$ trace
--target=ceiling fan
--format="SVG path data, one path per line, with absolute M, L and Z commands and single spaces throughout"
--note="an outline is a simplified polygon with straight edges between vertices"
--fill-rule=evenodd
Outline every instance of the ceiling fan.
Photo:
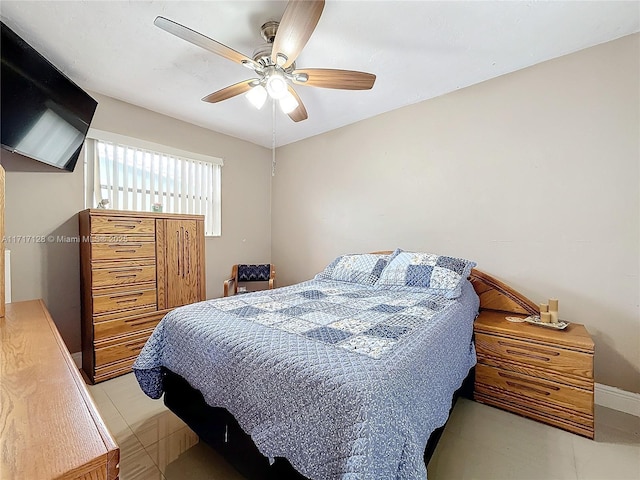
M 154 25 L 180 38 L 242 65 L 254 71 L 255 77 L 232 85 L 205 96 L 202 101 L 216 103 L 244 93 L 252 104 L 260 109 L 269 97 L 278 101 L 281 108 L 295 123 L 308 118 L 307 110 L 291 84 L 337 89 L 358 90 L 367 90 L 372 88 L 376 78 L 373 74 L 355 71 L 331 69 L 296 69 L 295 61 L 311 36 L 321 16 L 325 1 L 290 0 L 280 22 L 270 21 L 262 25 L 261 34 L 267 43 L 258 47 L 251 58 L 210 38 L 162 16 L 155 17 Z

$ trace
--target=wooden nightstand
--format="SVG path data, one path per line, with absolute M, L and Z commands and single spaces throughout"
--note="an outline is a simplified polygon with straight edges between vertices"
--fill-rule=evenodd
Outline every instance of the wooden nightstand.
M 572 324 L 560 331 L 524 323 L 508 322 L 504 317 L 516 315 L 495 311 L 483 310 L 474 325 L 478 363 L 476 367 L 474 395 L 475 400 L 525 416 L 590 438 L 594 438 L 594 390 L 593 367 L 594 344 L 584 325 Z

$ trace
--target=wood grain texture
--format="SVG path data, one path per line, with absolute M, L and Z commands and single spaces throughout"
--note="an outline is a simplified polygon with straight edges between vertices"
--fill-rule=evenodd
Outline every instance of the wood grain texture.
M 347 70 L 329 69 L 312 68 L 310 69 L 298 69 L 293 72 L 294 77 L 293 82 L 298 85 L 337 89 L 352 90 L 367 90 L 372 88 L 376 79 L 376 75 L 364 72 Z M 309 77 L 306 81 L 302 82 L 295 79 L 295 74 L 305 74 Z
M 308 119 L 308 113 L 304 104 L 299 96 L 295 90 L 291 85 L 288 85 L 288 90 L 295 99 L 299 105 L 295 109 L 287 114 L 293 122 L 299 122 Z
M 325 1 L 297 0 L 291 0 L 287 5 L 279 25 L 276 36 L 273 43 L 272 54 L 272 60 L 274 64 L 279 64 L 277 56 L 278 53 L 284 54 L 287 59 L 281 66 L 286 68 L 293 64 L 313 33 L 322 13 Z
M 233 97 L 247 92 L 253 88 L 251 84 L 260 80 L 253 78 L 251 79 L 245 80 L 229 86 L 217 91 L 210 94 L 202 98 L 202 101 L 210 103 L 216 103 Z
M 498 396 L 505 394 L 515 397 L 523 397 L 530 400 L 536 400 L 550 406 L 569 411 L 575 411 L 584 415 L 590 415 L 593 411 L 593 394 L 587 390 L 548 380 L 544 378 L 527 375 L 517 372 L 489 366 L 480 363 L 476 367 L 476 382 L 482 387 L 489 388 Z
M 5 200 L 5 169 L 0 165 L 0 318 L 5 316 L 5 298 L 6 294 L 5 287 L 5 257 L 4 253 L 5 249 L 5 222 L 4 218 Z
M 142 241 L 107 243 L 91 243 L 92 255 L 93 260 L 135 259 L 150 258 L 155 259 L 155 239 L 151 237 L 146 241 Z
M 206 281 L 205 268 L 206 264 L 205 249 L 205 227 L 203 221 L 196 221 L 196 231 L 195 246 L 196 250 L 195 255 L 197 257 L 198 277 L 198 282 L 199 290 L 198 301 L 202 301 L 206 299 Z
M 75 365 L 42 301 L 16 302 L 7 306 L 6 317 L 0 320 L 1 355 L 0 372 L 0 477 L 10 479 L 63 479 L 94 478 L 113 480 L 118 476 L 119 450 L 97 412 Z
M 154 235 L 155 223 L 153 219 L 147 218 L 132 218 L 123 216 L 111 215 L 93 216 L 91 224 L 91 233 L 98 235 L 102 234 L 115 235 L 142 234 Z
M 199 285 L 202 268 L 200 261 L 200 243 L 197 237 L 198 233 L 196 222 L 191 220 L 166 220 L 165 230 L 166 248 L 166 276 L 167 308 L 172 308 L 200 301 L 200 289 Z
M 145 344 L 153 329 L 145 330 L 126 336 L 124 339 L 120 337 L 113 339 L 111 345 L 101 346 L 96 345 L 95 354 L 95 359 L 96 367 L 104 366 L 112 363 L 131 358 L 135 359 Z
M 123 292 L 113 291 L 116 289 L 110 289 L 99 295 L 94 295 L 93 300 L 93 309 L 94 315 L 98 315 L 106 313 L 113 313 L 120 312 L 125 310 L 130 311 L 126 314 L 134 314 L 133 310 L 139 313 L 146 311 L 153 311 L 157 310 L 156 299 L 156 289 L 154 284 L 152 288 L 144 289 L 133 289 Z
M 159 16 L 153 21 L 156 26 L 186 41 L 237 63 L 246 62 L 256 64 L 253 60 L 241 53 L 202 34 L 164 17 Z
M 473 394 L 476 401 L 497 407 L 577 434 L 593 439 L 594 437 L 594 425 L 593 418 L 586 418 L 578 415 L 574 412 L 570 412 L 560 411 L 552 406 L 541 403 L 532 402 L 526 398 L 517 398 L 506 395 L 496 396 L 490 389 L 486 395 L 482 387 Z
M 101 268 L 95 268 L 93 271 L 93 281 L 92 288 L 108 287 L 115 285 L 125 285 L 137 283 L 152 282 L 154 285 L 156 281 L 156 266 L 154 262 L 129 262 L 124 266 L 118 263 L 111 264 Z
M 470 280 L 474 288 L 480 299 L 480 304 L 481 310 L 494 310 L 504 312 L 528 315 L 535 315 L 539 314 L 539 309 L 536 303 L 533 302 L 523 295 L 489 274 L 473 268 L 470 275 Z
M 140 331 L 153 329 L 169 310 L 162 310 L 125 317 L 121 317 L 114 320 L 97 322 L 94 323 L 94 338 L 95 346 L 97 349 L 101 342 L 112 340 L 112 339 L 139 333 Z
M 510 337 L 491 335 L 476 331 L 475 336 L 476 349 L 478 356 L 497 358 L 512 363 L 521 363 L 531 366 L 536 366 L 546 370 L 552 370 L 560 374 L 581 378 L 592 379 L 593 367 L 591 356 L 581 352 L 543 343 L 529 342 Z
M 93 382 L 98 383 L 113 378 L 132 372 L 132 366 L 135 361 L 136 357 L 128 357 L 126 359 L 103 366 L 96 367 L 93 377 Z
M 169 310 L 169 298 L 173 307 L 205 299 L 204 262 L 204 216 L 190 215 L 89 209 L 79 213 L 79 222 L 82 241 L 80 245 L 81 265 L 83 369 L 89 381 L 94 383 L 130 372 L 132 364 L 155 326 Z M 180 231 L 179 252 L 172 252 L 173 258 L 179 253 L 179 275 L 169 278 L 167 255 L 169 246 L 167 228 L 168 221 Z
M 556 330 L 526 323 L 515 323 L 507 321 L 505 313 L 488 311 L 484 311 L 476 321 L 474 325 L 476 332 L 481 332 L 509 337 L 522 339 L 529 342 L 534 342 L 545 344 L 555 345 L 578 351 L 592 354 L 594 351 L 594 342 L 586 329 L 583 325 L 575 323 L 570 324 L 565 330 Z
M 157 300 L 158 309 L 162 310 L 167 308 L 166 288 L 167 283 L 166 274 L 166 260 L 167 256 L 166 245 L 165 220 L 161 219 L 156 219 L 156 250 Z
M 483 310 L 475 321 L 474 330 L 478 361 L 475 380 L 474 398 L 478 401 L 492 405 L 592 438 L 594 434 L 594 389 L 593 370 L 594 344 L 583 325 L 573 324 L 563 331 L 549 329 L 525 323 L 514 323 L 506 320 L 505 313 L 491 310 Z

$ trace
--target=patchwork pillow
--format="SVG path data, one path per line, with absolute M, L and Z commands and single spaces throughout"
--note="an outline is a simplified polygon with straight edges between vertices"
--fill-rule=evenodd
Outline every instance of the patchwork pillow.
M 323 271 L 316 275 L 315 279 L 335 280 L 339 281 L 369 285 L 374 285 L 388 262 L 389 255 L 385 254 L 346 254 L 338 257 L 327 266 Z
M 406 252 L 398 249 L 393 254 L 388 264 L 379 277 L 376 286 L 387 287 L 414 287 L 427 289 L 431 293 L 438 294 L 450 299 L 456 298 L 461 295 L 463 281 L 469 276 L 472 268 L 476 266 L 475 262 L 459 258 L 428 253 L 412 252 Z

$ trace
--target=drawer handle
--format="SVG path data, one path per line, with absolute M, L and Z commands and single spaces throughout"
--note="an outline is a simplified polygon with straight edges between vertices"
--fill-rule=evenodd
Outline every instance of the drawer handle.
M 139 219 L 114 219 L 110 218 L 106 220 L 109 222 L 114 222 L 123 223 L 127 222 L 132 223 L 137 223 L 139 224 L 143 221 Z
M 109 247 L 112 248 L 128 248 L 126 247 L 132 248 L 130 247 L 137 248 L 141 248 L 143 244 L 139 243 L 129 243 L 127 244 L 110 244 Z
M 129 269 L 110 271 L 107 273 L 111 274 L 115 274 L 127 272 L 141 272 L 142 270 L 142 268 L 133 268 Z
M 550 361 L 550 358 L 532 354 L 533 353 L 507 349 L 506 352 L 507 353 L 511 355 L 518 356 L 526 357 L 527 358 L 539 360 L 547 362 Z
M 127 344 L 127 348 L 130 350 L 138 350 L 142 349 L 145 344 L 146 344 L 146 340 L 131 344 Z
M 115 277 L 116 279 L 127 278 L 134 278 L 138 276 L 137 274 L 130 274 L 126 275 L 116 275 Z
M 528 351 L 536 352 L 544 355 L 555 356 L 559 356 L 560 354 L 559 352 L 547 350 L 547 349 L 537 347 L 532 345 L 530 347 L 529 345 L 526 347 Z M 505 347 L 522 348 L 520 345 L 514 344 L 509 342 L 498 340 L 498 344 Z
M 138 299 L 136 298 L 134 299 L 130 299 L 120 300 L 116 301 L 117 304 L 132 303 L 134 303 L 138 301 Z
M 109 298 L 113 300 L 118 298 L 129 297 L 135 296 L 138 297 L 142 296 L 144 294 L 141 292 L 138 292 L 134 293 L 126 293 L 117 295 L 113 295 L 109 297 Z
M 135 320 L 129 319 L 124 322 L 132 326 L 137 326 L 144 325 L 148 323 L 152 323 L 156 321 L 155 319 L 149 319 Z
M 527 383 L 552 390 L 559 391 L 560 387 L 555 386 L 529 379 L 509 374 L 505 372 L 500 371 L 498 373 L 500 377 L 507 379 L 514 380 Z M 506 384 L 511 384 L 512 382 L 507 381 Z M 534 387 L 526 387 L 532 389 Z

